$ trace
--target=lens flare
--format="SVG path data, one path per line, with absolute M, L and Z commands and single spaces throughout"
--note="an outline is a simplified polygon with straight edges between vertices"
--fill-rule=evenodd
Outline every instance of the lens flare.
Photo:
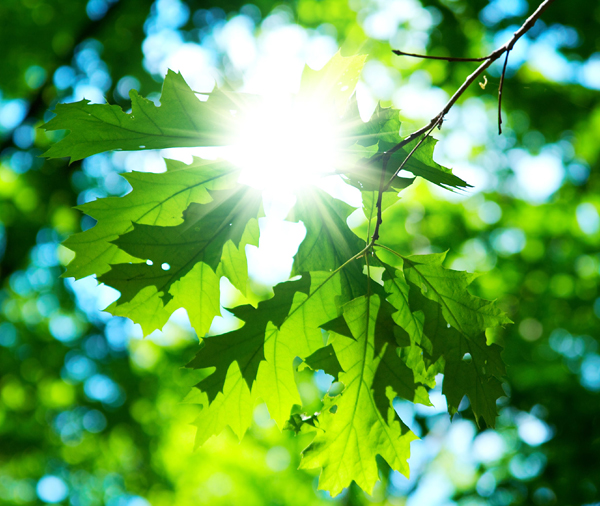
M 263 101 L 261 105 L 245 113 L 237 136 L 238 140 L 233 151 L 233 162 L 242 169 L 241 182 L 262 190 L 279 191 L 287 193 L 316 182 L 324 176 L 333 174 L 339 161 L 340 151 L 338 133 L 338 118 L 335 111 L 291 98 L 279 97 Z

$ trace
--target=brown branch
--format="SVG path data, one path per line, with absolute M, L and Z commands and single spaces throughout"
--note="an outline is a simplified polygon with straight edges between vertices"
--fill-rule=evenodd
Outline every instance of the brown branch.
M 384 184 L 387 167 L 390 157 L 389 155 L 384 156 L 383 161 L 381 175 L 380 184 L 376 206 L 377 210 L 377 219 L 375 228 L 372 237 L 371 244 L 374 244 L 379 238 L 379 229 L 382 222 L 382 197 L 384 192 L 388 190 L 391 186 L 395 177 L 397 176 L 407 163 L 412 156 L 427 138 L 438 124 L 437 122 L 436 122 L 408 154 L 385 185 Z M 441 118 L 437 121 L 441 122 Z
M 493 63 L 505 53 L 513 48 L 515 44 L 526 32 L 530 30 L 541 15 L 555 0 L 544 0 L 533 13 L 513 35 L 511 39 L 505 44 L 491 53 L 475 71 L 469 75 L 457 91 L 452 96 L 440 113 L 433 118 L 428 124 L 417 130 L 412 133 L 388 151 L 386 153 L 390 155 L 394 153 L 426 132 L 439 122 L 448 112 L 472 83 Z M 381 153 L 373 161 L 380 161 L 385 153 Z
M 372 243 L 378 239 L 379 239 L 379 228 L 382 222 L 382 198 L 384 190 L 385 176 L 387 169 L 387 165 L 389 161 L 390 156 L 384 156 L 383 161 L 381 173 L 380 184 L 379 188 L 377 201 L 376 205 L 377 211 L 377 219 L 373 235 L 372 236 Z
M 506 53 L 504 64 L 499 86 L 498 112 L 499 118 L 499 130 L 501 134 L 501 101 L 503 85 L 509 54 L 515 44 L 528 30 L 532 28 L 537 20 L 541 15 L 554 0 L 544 0 L 533 13 L 513 35 L 508 42 L 485 57 L 473 59 L 469 58 L 460 58 L 432 57 L 407 53 L 395 49 L 394 54 L 430 59 L 453 61 L 482 61 L 481 65 L 470 75 L 466 79 L 440 112 L 426 125 L 412 133 L 389 150 L 377 156 L 374 161 L 383 160 L 377 203 L 377 220 L 370 244 L 374 245 L 379 238 L 379 229 L 382 222 L 382 193 L 390 188 L 394 179 L 404 167 L 412 156 L 437 126 L 441 126 L 445 116 L 466 90 L 488 67 Z M 405 158 L 385 185 L 383 184 L 388 164 L 392 154 L 419 137 L 423 136 Z
M 502 133 L 502 119 L 501 110 L 502 96 L 504 80 L 509 56 L 510 52 L 510 49 L 506 51 L 506 55 L 501 76 L 499 84 L 498 95 L 498 127 L 499 135 L 503 134 Z
M 437 60 L 441 60 L 451 62 L 479 62 L 487 60 L 489 56 L 475 58 L 455 57 L 435 56 L 418 54 L 410 53 L 398 50 L 392 50 L 392 52 L 398 55 L 403 56 L 416 57 L 414 58 Z

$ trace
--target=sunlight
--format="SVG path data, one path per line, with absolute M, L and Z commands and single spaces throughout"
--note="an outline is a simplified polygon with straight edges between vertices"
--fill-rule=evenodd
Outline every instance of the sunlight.
M 316 183 L 321 177 L 333 174 L 340 154 L 337 117 L 335 111 L 304 102 L 295 101 L 290 97 L 278 97 L 274 99 L 265 99 L 261 106 L 247 112 L 237 137 L 238 141 L 234 147 L 232 161 L 242 169 L 241 182 L 259 189 L 285 193 L 292 193 L 299 188 Z

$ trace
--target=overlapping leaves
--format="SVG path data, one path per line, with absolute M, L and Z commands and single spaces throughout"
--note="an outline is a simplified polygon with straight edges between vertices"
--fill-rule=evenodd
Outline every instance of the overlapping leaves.
M 189 367 L 201 370 L 202 378 L 188 399 L 204 406 L 196 424 L 198 445 L 229 426 L 240 438 L 250 425 L 255 404 L 264 400 L 277 426 L 315 432 L 314 440 L 304 452 L 302 468 L 322 468 L 320 486 L 335 495 L 354 481 L 370 492 L 378 478 L 376 455 L 382 456 L 391 467 L 407 475 L 410 443 L 415 437 L 395 413 L 393 402 L 396 397 L 427 405 L 438 373 L 444 373 L 443 389 L 452 414 L 467 394 L 476 417 L 493 426 L 504 372 L 498 345 L 487 345 L 485 331 L 509 321 L 492 303 L 474 297 L 466 290 L 473 276 L 442 268 L 443 255 L 404 257 L 396 253 L 392 262 L 384 263 L 376 254 L 385 248 L 371 242 L 381 181 L 381 154 L 400 141 L 398 112 L 378 107 L 369 122 L 361 122 L 353 95 L 365 57 L 342 58 L 338 53 L 321 71 L 306 70 L 298 99 L 332 107 L 340 119 L 339 136 L 347 155 L 335 168 L 347 182 L 362 190 L 363 210 L 370 225 L 368 237 L 360 238 L 348 227 L 348 218 L 356 209 L 313 186 L 299 190 L 289 221 L 302 222 L 307 233 L 295 256 L 291 280 L 276 285 L 272 299 L 229 309 L 243 324 L 229 333 L 206 336 L 214 317 L 220 313 L 219 277 L 224 276 L 244 294 L 248 291 L 247 245 L 258 245 L 261 193 L 237 182 L 239 170 L 226 161 L 195 160 L 189 165 L 169 160 L 163 174 L 128 173 L 132 191 L 121 198 L 100 199 L 80 207 L 98 222 L 95 226 L 70 238 L 65 244 L 76 253 L 65 275 L 79 278 L 92 274 L 122 294 L 107 310 L 141 324 L 146 334 L 163 326 L 175 309 L 184 307 L 203 345 Z M 69 129 L 70 133 L 45 154 L 50 157 L 70 156 L 72 161 L 103 151 L 229 144 L 237 120 L 253 97 L 215 92 L 202 102 L 177 73 L 167 73 L 159 107 L 132 92 L 132 111 L 129 115 L 115 106 L 80 103 L 57 106 L 57 116 L 45 126 L 46 130 Z M 320 412 L 304 413 L 296 382 L 295 363 L 333 375 L 343 390 L 326 392 Z M 434 141 L 429 139 L 404 166 L 414 174 L 448 189 L 465 188 L 466 183 L 432 160 Z M 398 202 L 397 192 L 411 183 L 412 179 L 395 178 L 381 203 L 381 212 Z M 408 145 L 391 158 L 386 176 L 390 178 L 412 148 Z

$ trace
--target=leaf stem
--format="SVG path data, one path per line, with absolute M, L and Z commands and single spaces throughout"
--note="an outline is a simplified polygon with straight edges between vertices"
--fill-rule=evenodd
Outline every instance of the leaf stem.
M 316 293 L 328 282 L 342 269 L 355 260 L 364 255 L 373 247 L 373 240 L 367 244 L 366 247 L 346 261 L 342 265 L 337 268 L 319 285 L 309 294 L 306 299 L 293 309 L 286 317 L 284 321 L 288 319 L 299 309 Z
M 379 243 L 374 243 L 373 246 L 379 247 L 384 249 L 393 254 L 404 261 L 406 258 L 402 255 L 397 252 L 391 248 Z
M 502 97 L 503 87 L 505 75 L 507 67 L 508 57 L 509 59 L 510 50 L 506 51 L 506 55 L 500 80 L 498 91 L 498 132 L 500 136 L 502 133 L 502 127 L 501 129 L 502 121 L 501 109 Z

